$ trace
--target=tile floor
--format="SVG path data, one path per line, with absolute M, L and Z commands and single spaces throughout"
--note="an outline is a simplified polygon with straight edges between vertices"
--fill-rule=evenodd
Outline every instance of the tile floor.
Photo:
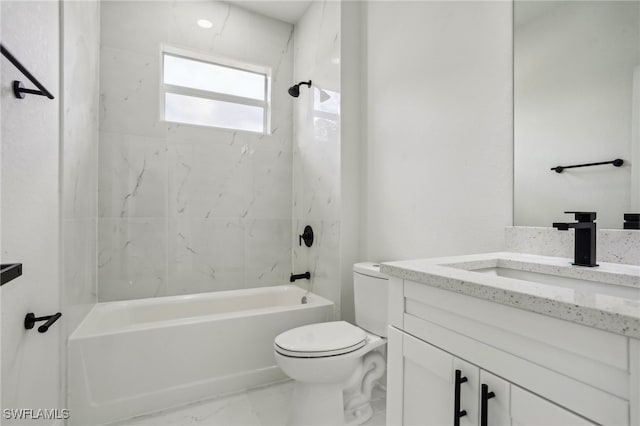
M 177 408 L 113 423 L 109 426 L 140 426 L 144 425 L 163 426 L 279 426 L 286 425 L 289 410 L 288 406 L 293 389 L 293 381 L 288 381 L 227 396 L 212 400 L 204 401 Z M 371 426 L 384 426 L 386 417 L 386 400 L 384 392 L 376 388 L 372 396 L 373 417 L 364 425 Z

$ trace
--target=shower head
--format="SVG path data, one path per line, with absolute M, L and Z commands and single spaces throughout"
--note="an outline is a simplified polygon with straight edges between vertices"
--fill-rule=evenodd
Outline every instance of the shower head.
M 299 89 L 300 85 L 306 85 L 311 88 L 312 81 L 310 80 L 307 82 L 301 82 L 293 86 L 288 89 L 288 92 L 291 96 L 296 98 L 299 97 L 300 92 Z
M 288 93 L 293 97 L 299 97 L 299 85 L 294 85 L 288 89 Z

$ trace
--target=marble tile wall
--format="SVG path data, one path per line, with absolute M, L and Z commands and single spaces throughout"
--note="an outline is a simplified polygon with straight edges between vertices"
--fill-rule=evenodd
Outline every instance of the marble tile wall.
M 63 268 L 62 302 L 66 318 L 67 335 L 72 332 L 97 300 L 97 235 L 98 135 L 99 65 L 100 30 L 99 2 L 95 0 L 61 3 L 63 17 L 62 36 L 63 50 L 62 139 L 62 186 L 63 222 L 62 226 Z
M 305 14 L 296 25 L 295 37 L 294 70 L 295 82 L 313 80 L 312 88 L 301 86 L 300 95 L 294 102 L 293 217 L 293 248 L 294 268 L 296 273 L 311 272 L 311 281 L 298 281 L 299 285 L 333 301 L 336 305 L 336 315 L 340 316 L 341 288 L 340 239 L 341 226 L 340 179 L 340 34 L 340 2 L 326 1 L 317 1 L 312 3 Z M 299 245 L 298 238 L 306 225 L 311 225 L 315 234 L 315 242 L 311 248 Z
M 62 223 L 61 234 L 62 260 L 61 306 L 64 321 L 60 322 L 63 337 L 61 355 L 62 361 L 62 394 L 66 395 L 66 366 L 67 340 L 97 301 L 97 251 L 98 159 L 98 114 L 99 96 L 100 6 L 98 0 L 60 2 L 61 12 L 62 69 L 61 118 L 62 133 L 61 148 Z
M 574 242 L 575 234 L 574 230 L 562 232 L 550 227 L 532 227 L 516 226 L 505 228 L 505 250 L 513 252 L 572 258 L 574 254 Z M 640 231 L 619 229 L 599 229 L 597 237 L 597 260 L 601 262 L 620 263 L 636 265 L 640 265 Z
M 283 284 L 288 282 L 291 266 L 292 127 L 292 101 L 286 92 L 293 79 L 293 25 L 252 13 L 228 3 L 212 1 L 108 1 L 101 5 L 101 63 L 100 96 L 98 297 L 100 301 L 119 300 Z M 272 113 L 271 134 L 267 135 L 163 122 L 159 121 L 159 80 L 161 44 L 265 66 L 272 68 Z M 196 24 L 198 19 L 209 19 L 214 27 L 204 30 Z

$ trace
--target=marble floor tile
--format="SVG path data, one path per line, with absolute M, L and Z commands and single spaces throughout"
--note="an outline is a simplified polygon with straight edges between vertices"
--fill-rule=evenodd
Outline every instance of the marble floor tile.
M 211 400 L 199 402 L 185 406 L 110 424 L 109 426 L 263 426 L 281 426 L 286 425 L 293 388 L 293 381 L 288 381 Z M 385 426 L 386 411 L 385 413 L 386 400 L 384 392 L 376 389 L 372 397 L 373 417 L 364 425 L 369 426 Z

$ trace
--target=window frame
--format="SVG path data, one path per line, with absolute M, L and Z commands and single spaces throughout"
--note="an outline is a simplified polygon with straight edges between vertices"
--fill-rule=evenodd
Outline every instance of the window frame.
M 231 59 L 198 52 L 163 44 L 160 48 L 160 55 L 159 66 L 160 70 L 159 91 L 159 116 L 161 122 L 231 131 L 236 132 L 243 132 L 254 134 L 267 135 L 271 134 L 271 68 L 259 65 L 246 63 Z M 165 55 L 211 64 L 250 73 L 258 74 L 265 77 L 264 100 L 260 100 L 217 92 L 168 84 L 164 83 L 164 59 Z M 210 125 L 196 124 L 167 120 L 165 116 L 166 98 L 167 93 L 200 98 L 256 107 L 261 107 L 263 111 L 263 131 L 258 131 L 239 129 Z

